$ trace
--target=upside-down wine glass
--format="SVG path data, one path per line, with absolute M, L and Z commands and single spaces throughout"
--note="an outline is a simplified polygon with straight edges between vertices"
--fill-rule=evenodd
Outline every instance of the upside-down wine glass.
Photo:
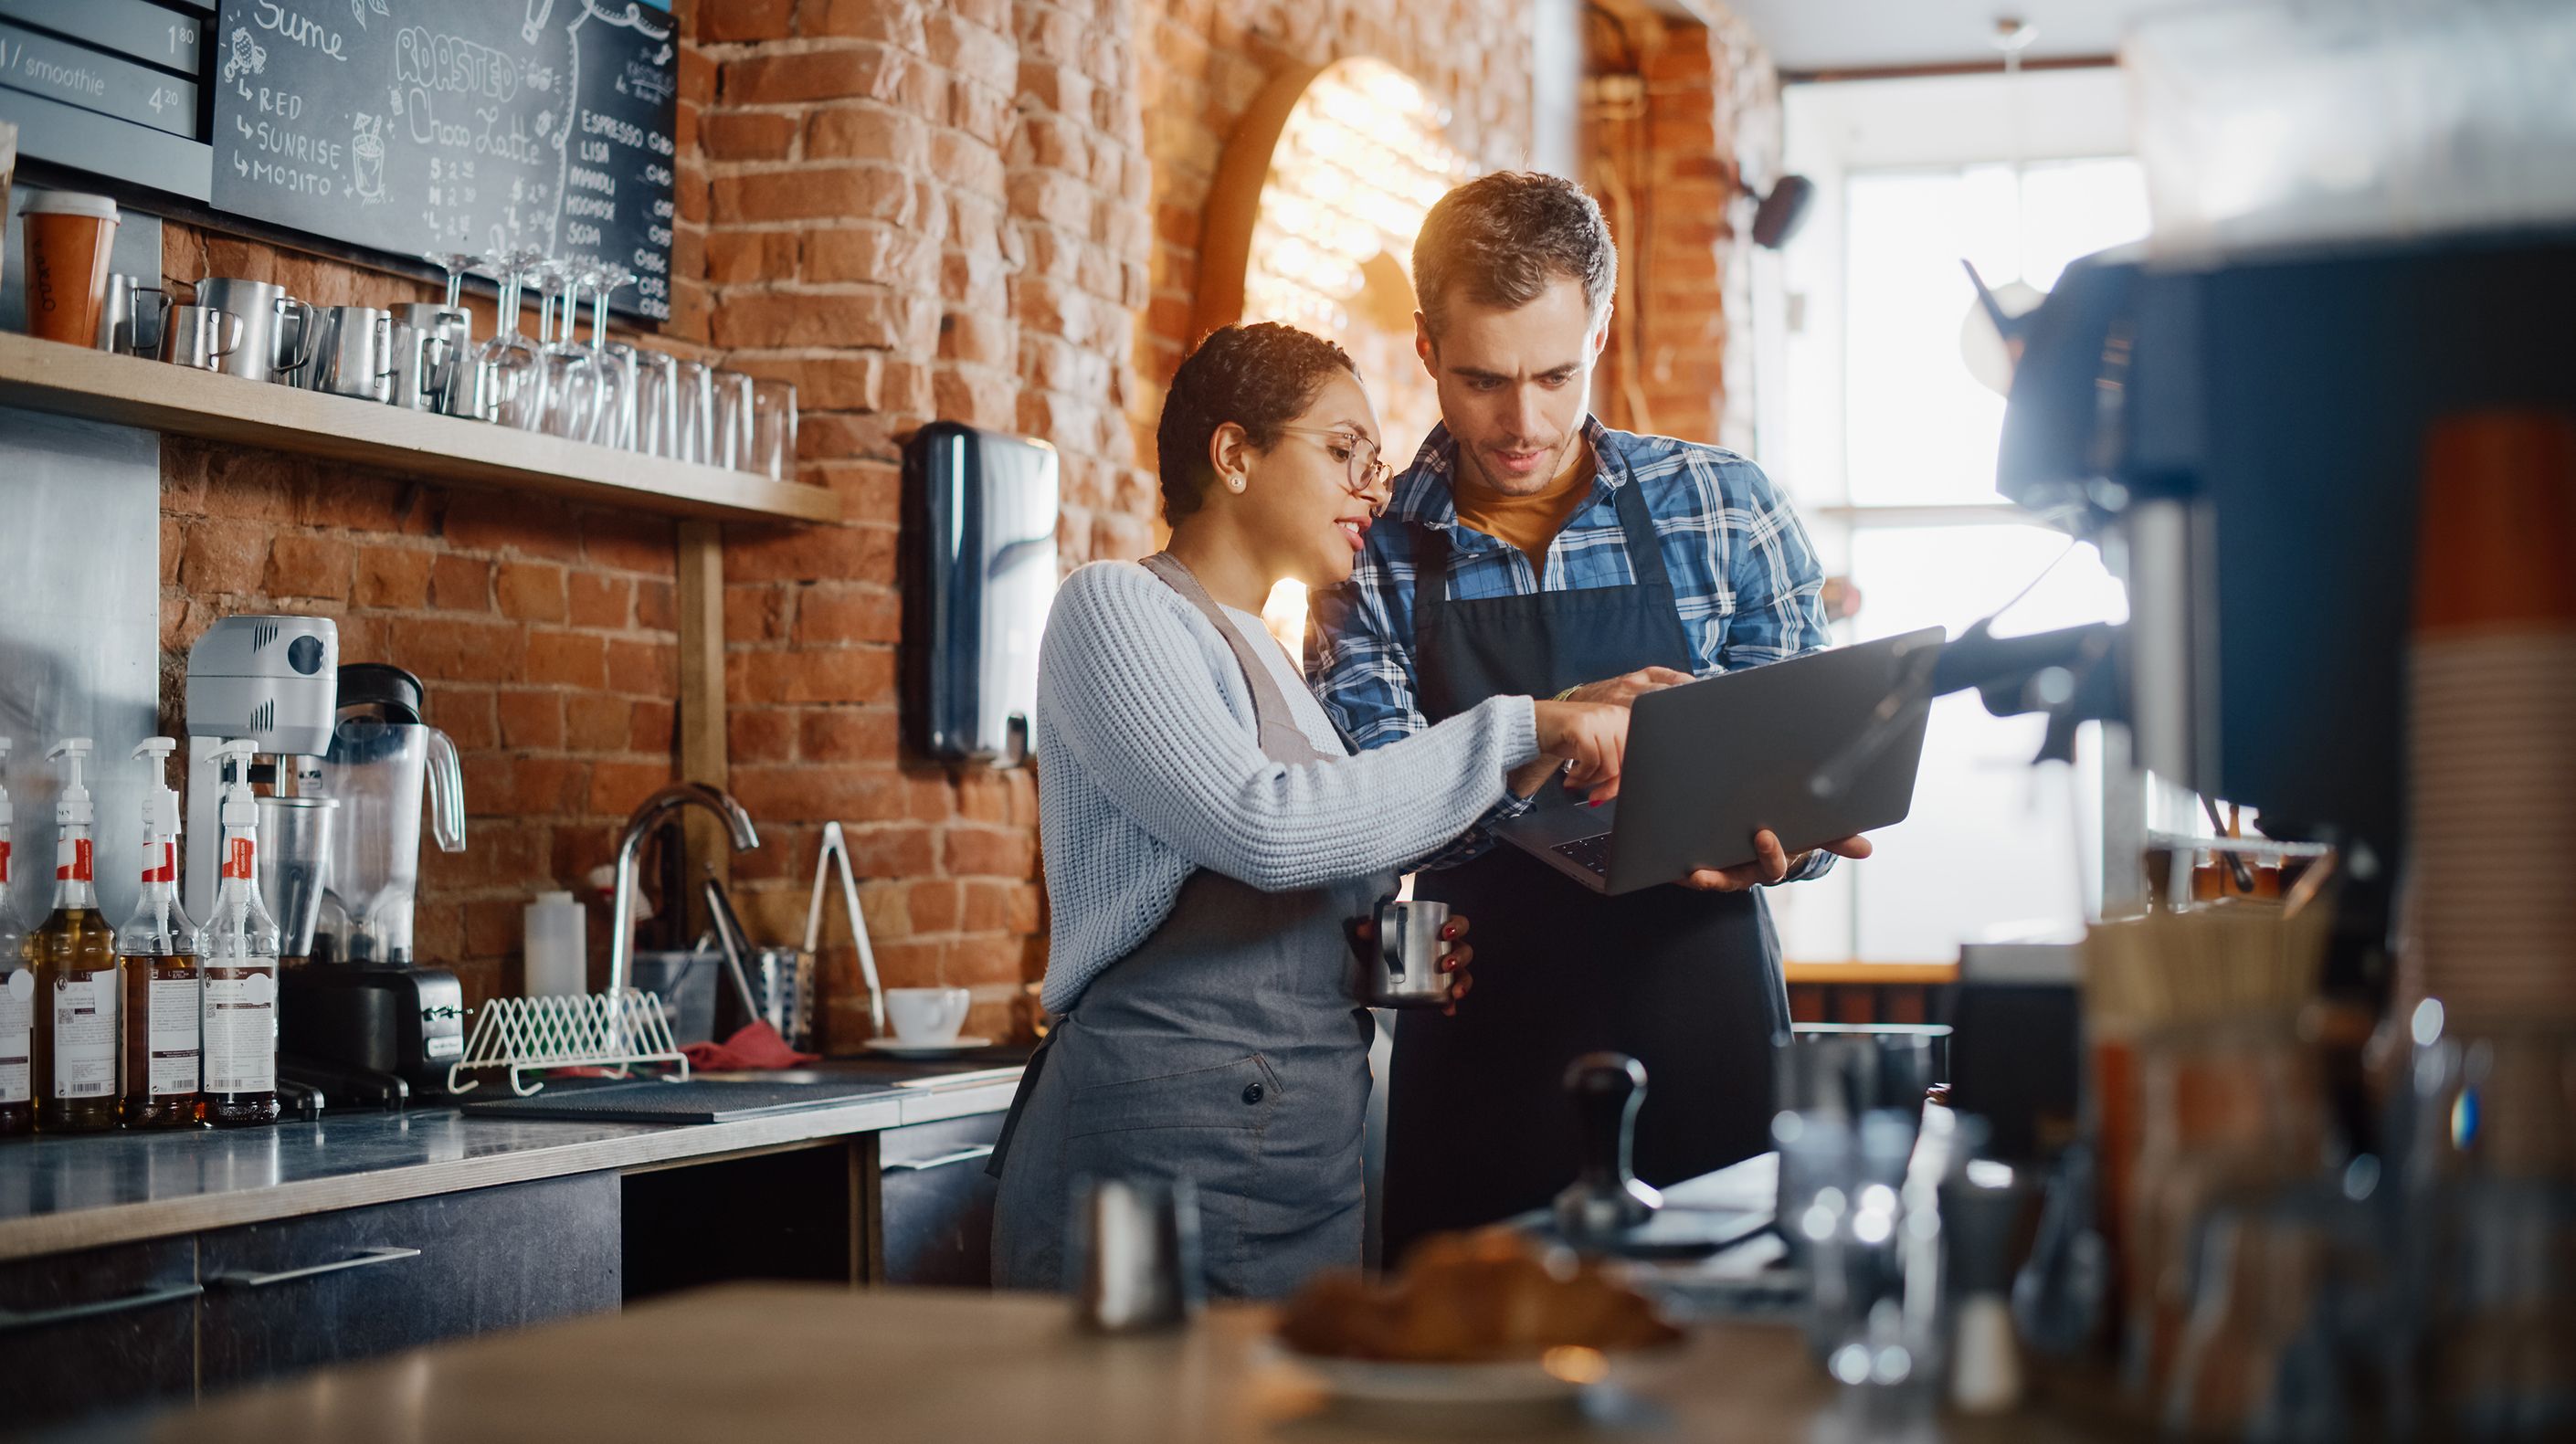
M 634 348 L 611 342 L 607 336 L 610 294 L 637 279 L 634 271 L 614 264 L 600 264 L 585 271 L 583 279 L 590 289 L 592 330 L 589 343 L 583 348 L 598 369 L 598 400 L 588 438 L 598 444 L 625 449 L 634 448 L 637 425 L 637 371 Z
M 475 365 L 490 364 L 495 419 L 501 424 L 525 430 L 538 430 L 543 398 L 543 361 L 538 344 L 519 330 L 523 285 L 532 267 L 544 258 L 541 252 L 518 247 L 486 258 L 484 263 L 500 287 L 496 334 L 474 350 Z
M 597 369 L 584 349 L 571 342 L 571 320 L 578 303 L 578 274 L 569 263 L 549 257 L 540 262 L 533 274 L 540 291 L 540 345 L 543 405 L 539 428 L 553 435 L 576 439 L 587 437 L 597 403 Z

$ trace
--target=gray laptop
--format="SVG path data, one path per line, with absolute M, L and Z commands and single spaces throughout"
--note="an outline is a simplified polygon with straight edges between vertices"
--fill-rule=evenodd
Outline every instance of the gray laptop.
M 1545 804 L 1496 828 L 1498 839 L 1524 849 L 1593 891 L 1616 895 L 1675 881 L 1696 868 L 1729 868 L 1754 860 L 1753 834 L 1767 826 L 1791 855 L 1822 843 L 1895 824 L 1908 815 L 1923 740 L 1932 667 L 1944 639 L 1940 628 L 1931 628 L 1704 679 L 1640 696 L 1634 704 L 1619 798 L 1598 808 Z

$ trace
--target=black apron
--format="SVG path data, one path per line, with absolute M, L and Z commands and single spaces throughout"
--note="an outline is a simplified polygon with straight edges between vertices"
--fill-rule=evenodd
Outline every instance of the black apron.
M 1561 1081 L 1570 1059 L 1607 1048 L 1640 1058 L 1651 1080 L 1636 1132 L 1635 1169 L 1647 1182 L 1670 1185 L 1767 1149 L 1773 1040 L 1789 1030 L 1776 935 L 1759 891 L 1720 895 L 1666 885 L 1614 898 L 1591 893 L 1515 847 L 1500 844 L 1466 866 L 1418 875 L 1416 895 L 1449 902 L 1473 923 L 1474 991 L 1453 1018 L 1415 1010 L 1400 1016 L 1390 1074 L 1384 1256 L 1391 1262 L 1426 1232 L 1483 1225 L 1546 1204 L 1576 1174 L 1576 1127 Z M 1613 492 L 1636 584 L 1459 601 L 1447 598 L 1450 543 L 1440 528 L 1415 526 L 1414 662 L 1422 712 L 1435 723 L 1499 694 L 1550 697 L 1569 687 L 1657 665 L 1695 673 L 1696 661 L 1640 487 L 1631 474 Z M 1581 805 L 1552 778 L 1537 805 Z

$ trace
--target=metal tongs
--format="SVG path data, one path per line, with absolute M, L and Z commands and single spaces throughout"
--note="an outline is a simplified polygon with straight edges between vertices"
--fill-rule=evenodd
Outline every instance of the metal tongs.
M 837 868 L 839 886 L 867 992 L 874 1035 L 886 1036 L 887 1028 L 883 991 L 865 923 L 841 825 L 835 821 L 824 824 L 803 941 L 805 954 L 819 957 L 827 869 Z

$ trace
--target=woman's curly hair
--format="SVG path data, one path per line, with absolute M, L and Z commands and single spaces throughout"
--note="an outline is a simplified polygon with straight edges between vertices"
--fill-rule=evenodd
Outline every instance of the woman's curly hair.
M 1352 358 L 1336 344 L 1291 325 L 1266 322 L 1223 326 L 1207 334 L 1178 367 L 1165 397 L 1157 428 L 1157 454 L 1165 522 L 1175 525 L 1198 509 L 1215 476 L 1209 446 L 1216 429 L 1229 422 L 1241 426 L 1255 451 L 1266 452 L 1280 440 L 1281 429 L 1303 414 L 1335 368 L 1357 375 Z

